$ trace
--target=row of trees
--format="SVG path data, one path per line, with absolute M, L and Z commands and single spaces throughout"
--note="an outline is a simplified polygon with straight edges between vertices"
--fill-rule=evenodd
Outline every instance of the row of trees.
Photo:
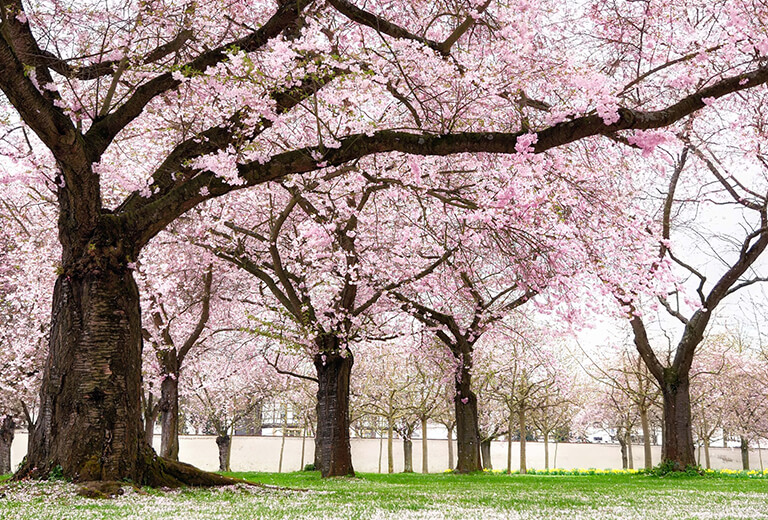
M 259 334 L 311 359 L 315 373 L 296 373 L 317 383 L 317 464 L 324 476 L 351 474 L 349 407 L 356 343 L 403 336 L 403 326 L 432 337 L 408 347 L 420 357 L 423 343 L 446 348 L 455 409 L 459 472 L 480 469 L 482 440 L 475 367 L 476 347 L 500 330 L 507 315 L 525 309 L 551 312 L 575 324 L 585 321 L 581 294 L 601 292 L 615 301 L 632 326 L 638 352 L 661 391 L 664 413 L 662 457 L 679 469 L 694 462 L 690 384 L 695 355 L 714 313 L 731 294 L 762 279 L 755 269 L 768 241 L 762 146 L 766 47 L 763 8 L 725 1 L 693 6 L 682 3 L 597 3 L 575 7 L 564 2 L 380 2 L 363 8 L 345 0 L 260 2 L 232 5 L 140 2 L 102 8 L 5 0 L 0 15 L 0 89 L 5 94 L 3 151 L 8 199 L 24 199 L 31 183 L 46 215 L 57 214 L 57 225 L 34 217 L 59 239 L 55 247 L 46 233 L 8 236 L 5 248 L 29 267 L 33 257 L 60 258 L 53 287 L 51 322 L 33 336 L 49 338 L 42 376 L 28 458 L 18 476 L 46 476 L 59 465 L 65 476 L 80 480 L 121 479 L 156 485 L 221 483 L 227 480 L 174 462 L 173 435 L 167 435 L 159 458 L 146 442 L 146 428 L 156 412 L 142 384 L 142 355 L 154 350 L 159 372 L 157 412 L 170 433 L 178 407 L 178 382 L 196 346 L 211 343 L 249 313 Z M 744 235 L 717 242 L 704 240 L 717 226 L 685 222 L 724 204 L 739 218 Z M 212 291 L 219 279 L 238 276 L 213 261 L 220 258 L 251 276 L 233 296 L 223 296 L 231 320 L 213 316 Z M 671 356 L 659 345 L 647 312 L 654 300 L 680 324 L 680 339 Z M 179 296 L 192 280 L 173 287 L 165 283 L 168 270 L 197 273 L 194 304 Z M 703 268 L 682 254 L 705 243 L 715 258 Z M 678 238 L 677 230 L 695 230 L 695 241 Z M 14 305 L 14 288 L 7 286 L 2 299 Z M 136 283 L 145 273 L 153 290 Z

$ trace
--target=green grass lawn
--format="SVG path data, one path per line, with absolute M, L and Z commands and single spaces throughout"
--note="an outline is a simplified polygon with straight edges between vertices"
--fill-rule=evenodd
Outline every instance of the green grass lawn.
M 9 483 L 0 488 L 0 519 L 185 519 L 298 519 L 302 518 L 385 519 L 568 519 L 768 519 L 768 479 L 752 479 L 723 476 L 662 478 L 642 475 L 617 475 L 567 476 L 479 474 L 475 475 L 363 474 L 353 479 L 321 479 L 316 472 L 287 474 L 243 473 L 234 475 L 256 482 L 293 489 L 265 489 L 240 486 L 209 490 L 188 489 L 169 492 L 149 490 L 148 494 L 139 494 L 128 489 L 125 495 L 111 500 L 86 499 L 74 495 L 75 486 L 63 482 L 41 483 Z

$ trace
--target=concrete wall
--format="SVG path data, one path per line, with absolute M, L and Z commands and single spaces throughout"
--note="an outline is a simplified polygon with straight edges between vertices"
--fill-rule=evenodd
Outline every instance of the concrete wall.
M 550 467 L 567 468 L 592 468 L 611 469 L 622 467 L 619 445 L 599 444 L 550 443 Z M 235 436 L 232 443 L 231 468 L 235 471 L 264 471 L 277 472 L 282 442 L 282 437 L 257 437 Z M 180 459 L 206 470 L 218 470 L 218 449 L 213 436 L 180 436 Z M 387 452 L 386 439 L 351 439 L 353 462 L 356 471 L 369 472 L 387 471 Z M 448 440 L 428 440 L 429 472 L 440 472 L 448 469 Z M 714 448 L 710 449 L 712 467 L 718 469 L 741 469 L 741 457 L 739 448 Z M 287 472 L 301 469 L 302 438 L 288 437 L 285 442 L 282 471 Z M 544 443 L 527 442 L 527 468 L 543 469 L 544 465 Z M 492 442 L 492 461 L 494 469 L 507 469 L 507 442 Z M 26 452 L 27 434 L 18 432 L 12 446 L 11 460 L 14 470 Z M 395 472 L 403 470 L 402 440 L 396 439 L 394 445 Z M 421 471 L 421 440 L 416 439 L 413 446 L 414 470 Z M 304 464 L 313 462 L 314 444 L 313 438 L 307 438 L 305 445 Z M 750 461 L 752 469 L 761 469 L 762 450 L 750 450 Z M 641 445 L 633 445 L 634 468 L 640 468 L 643 464 L 643 450 Z M 512 469 L 519 468 L 519 443 L 512 442 Z M 653 445 L 653 463 L 659 463 L 660 447 Z M 160 437 L 155 436 L 155 449 L 159 450 Z M 768 452 L 765 463 L 768 468 Z

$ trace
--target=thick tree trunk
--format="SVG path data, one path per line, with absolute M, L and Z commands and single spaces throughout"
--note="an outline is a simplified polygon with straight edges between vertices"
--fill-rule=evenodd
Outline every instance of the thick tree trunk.
M 422 474 L 429 474 L 428 455 L 428 448 L 427 425 L 427 418 L 421 418 L 422 447 Z
M 520 434 L 520 474 L 527 474 L 526 451 L 526 425 L 525 408 L 520 406 L 518 413 L 518 419 Z
M 742 463 L 742 469 L 746 471 L 750 471 L 749 450 L 749 443 L 747 438 L 741 435 L 740 442 L 740 447 Z
M 231 437 L 227 433 L 223 434 L 219 434 L 216 438 L 216 443 L 218 448 L 219 462 L 219 471 L 226 472 L 231 471 L 230 461 L 231 457 Z
M 161 384 L 160 418 L 161 422 L 161 448 L 160 455 L 165 458 L 176 461 L 178 460 L 179 448 L 179 408 L 178 373 L 171 373 L 166 375 Z
M 411 438 L 406 435 L 403 439 L 404 468 L 403 473 L 413 473 L 413 443 Z
M 455 405 L 457 442 L 458 450 L 456 472 L 465 473 L 481 470 L 480 439 L 478 424 L 477 397 L 471 389 L 470 367 L 463 363 L 456 381 L 456 394 L 454 398 Z
M 353 356 L 349 350 L 339 350 L 339 339 L 331 334 L 316 338 L 319 353 L 315 355 L 314 362 L 318 379 L 317 408 L 318 425 L 316 439 L 316 467 L 324 477 L 354 475 L 349 434 L 349 390 L 351 369 L 353 364 Z
M 651 441 L 650 436 L 650 427 L 648 415 L 648 410 L 645 408 L 641 408 L 640 413 L 641 427 L 643 435 L 644 451 L 644 463 L 645 469 L 650 469 L 653 467 L 652 462 Z
M 55 466 L 61 466 L 64 476 L 76 480 L 120 480 L 127 477 L 139 483 L 144 480 L 140 448 L 145 443 L 140 406 L 141 386 L 141 346 L 139 296 L 135 282 L 127 269 L 114 271 L 108 269 L 83 276 L 61 275 L 57 280 L 54 293 L 50 349 L 42 383 L 40 411 L 26 465 L 31 475 L 46 477 Z
M 688 376 L 673 378 L 669 376 L 670 381 L 662 385 L 662 391 L 664 411 L 663 434 L 663 440 L 661 460 L 670 462 L 675 470 L 680 471 L 685 470 L 686 466 L 695 466 L 695 457 L 691 423 L 691 412 Z
M 0 424 L 0 475 L 11 473 L 11 446 L 14 438 L 16 425 L 12 416 L 6 416 Z
M 447 429 L 448 430 L 447 434 L 448 440 L 448 468 L 452 470 L 454 469 L 454 458 L 453 439 L 453 435 L 454 427 L 452 426 Z
M 99 253 L 100 247 L 87 248 L 86 258 L 58 277 L 54 291 L 50 344 L 41 387 L 40 410 L 25 464 L 14 478 L 46 478 L 55 467 L 60 466 L 64 476 L 75 481 L 108 480 L 129 480 L 140 485 L 164 486 L 229 484 L 236 481 L 198 470 L 192 466 L 159 458 L 145 440 L 141 407 L 141 322 L 138 290 L 124 259 L 116 257 L 119 245 L 104 247 L 110 254 Z M 64 260 L 74 263 L 65 248 Z
M 486 439 L 481 441 L 481 453 L 482 465 L 483 469 L 492 470 L 493 468 L 491 457 L 491 439 Z

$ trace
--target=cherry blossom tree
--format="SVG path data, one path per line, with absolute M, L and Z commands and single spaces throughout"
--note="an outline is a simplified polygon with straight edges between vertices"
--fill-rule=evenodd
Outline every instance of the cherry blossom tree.
M 53 294 L 51 340 L 43 377 L 39 415 L 23 475 L 46 475 L 59 464 L 67 477 L 82 480 L 127 478 L 149 484 L 224 482 L 154 456 L 144 441 L 141 420 L 141 315 L 132 266 L 149 241 L 181 215 L 209 199 L 289 175 L 343 165 L 372 154 L 401 153 L 413 156 L 488 153 L 514 157 L 545 153 L 564 171 L 587 157 L 576 142 L 597 143 L 612 138 L 650 150 L 659 140 L 658 134 L 643 132 L 673 125 L 717 100 L 768 82 L 763 8 L 734 3 L 724 16 L 707 16 L 721 9 L 718 3 L 690 10 L 687 3 L 594 5 L 454 2 L 375 3 L 364 9 L 347 0 L 208 4 L 190 9 L 186 2 L 121 4 L 102 7 L 8 0 L 3 3 L 0 48 L 0 87 L 6 98 L 4 121 L 21 122 L 28 133 L 15 132 L 7 155 L 15 156 L 26 139 L 40 152 L 56 185 L 61 269 Z
M 664 411 L 662 460 L 671 462 L 678 470 L 695 463 L 691 422 L 690 377 L 696 351 L 704 336 L 713 314 L 726 298 L 764 279 L 759 270 L 757 261 L 768 245 L 768 210 L 765 192 L 765 170 L 756 176 L 748 172 L 753 166 L 765 168 L 760 162 L 759 127 L 747 127 L 745 133 L 752 133 L 751 138 L 743 138 L 748 150 L 726 150 L 715 140 L 708 141 L 701 136 L 681 136 L 682 146 L 674 155 L 674 169 L 663 205 L 660 257 L 670 262 L 688 278 L 692 296 L 689 300 L 680 295 L 685 285 L 679 282 L 668 294 L 658 298 L 661 305 L 679 326 L 679 343 L 665 355 L 653 349 L 647 325 L 649 321 L 633 302 L 626 302 L 630 310 L 630 321 L 637 349 L 661 390 Z M 713 261 L 697 267 L 694 260 L 685 257 L 686 245 L 684 239 L 672 240 L 672 231 L 681 232 L 674 225 L 672 216 L 690 210 L 700 217 L 709 216 L 719 205 L 727 208 L 744 221 L 744 230 L 719 230 L 709 221 L 697 226 L 689 222 L 683 229 L 691 229 L 697 235 L 695 239 L 715 254 L 717 266 Z M 713 179 L 706 191 L 700 192 L 701 179 L 706 175 Z M 626 295 L 619 294 L 619 298 L 626 300 Z

